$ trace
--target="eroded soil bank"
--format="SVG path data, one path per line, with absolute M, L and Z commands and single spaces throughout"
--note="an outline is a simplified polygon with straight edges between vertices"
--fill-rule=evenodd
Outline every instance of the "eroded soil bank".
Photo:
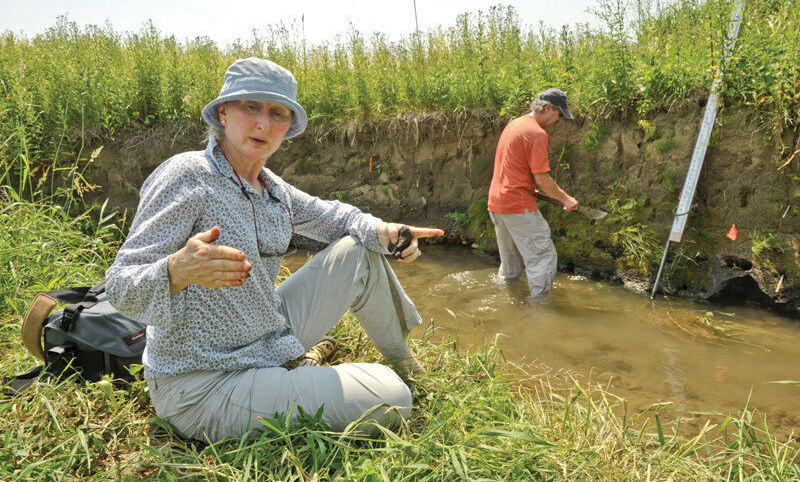
M 465 244 L 491 252 L 496 251 L 493 229 L 485 210 L 496 145 L 503 127 L 511 119 L 487 111 L 460 115 L 422 114 L 307 131 L 303 136 L 286 143 L 267 166 L 297 187 L 324 198 L 338 198 L 389 220 L 442 227 L 448 232 L 443 242 Z M 800 316 L 800 158 L 777 170 L 798 148 L 799 132 L 785 132 L 781 138 L 769 138 L 747 112 L 727 110 L 719 114 L 683 239 L 671 248 L 662 283 L 666 293 L 722 301 L 751 301 L 796 317 Z M 694 146 L 703 106 L 702 98 L 686 101 L 643 122 L 638 119 L 597 120 L 582 119 L 558 125 L 552 134 L 550 161 L 552 176 L 584 205 L 609 211 L 609 217 L 598 222 L 542 204 L 542 210 L 549 221 L 562 270 L 620 281 L 633 289 L 648 290 L 657 269 Z M 92 144 L 105 146 L 88 173 L 91 181 L 102 186 L 101 196 L 107 196 L 114 207 L 136 208 L 138 189 L 148 174 L 172 153 L 203 148 L 206 140 L 203 124 L 163 124 L 118 134 L 112 139 L 96 139 Z M 725 237 L 734 222 L 739 232 L 735 242 Z

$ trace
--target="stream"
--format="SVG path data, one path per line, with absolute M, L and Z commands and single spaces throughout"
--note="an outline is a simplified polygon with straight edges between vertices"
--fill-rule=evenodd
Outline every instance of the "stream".
M 638 412 L 657 402 L 673 402 L 680 412 L 700 411 L 733 414 L 746 406 L 766 412 L 772 431 L 782 436 L 800 432 L 800 386 L 766 383 L 781 380 L 800 380 L 800 322 L 757 308 L 742 306 L 721 306 L 693 300 L 659 297 L 652 303 L 647 294 L 635 293 L 615 284 L 558 273 L 554 287 L 544 303 L 526 302 L 527 288 L 524 278 L 507 283 L 496 276 L 499 260 L 463 247 L 423 245 L 423 256 L 411 264 L 392 262 L 400 281 L 423 317 L 423 323 L 436 325 L 436 338 L 455 337 L 461 346 L 483 346 L 500 333 L 499 344 L 506 358 L 532 374 L 547 372 L 573 375 L 584 385 L 589 379 L 628 401 L 629 408 Z M 293 273 L 307 260 L 308 253 L 301 252 L 285 259 L 284 263 Z M 423 329 L 416 327 L 411 336 L 419 336 Z

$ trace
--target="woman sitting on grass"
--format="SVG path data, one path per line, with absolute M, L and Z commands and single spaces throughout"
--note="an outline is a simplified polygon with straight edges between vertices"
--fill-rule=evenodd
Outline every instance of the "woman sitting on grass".
M 206 150 L 179 154 L 160 165 L 142 185 L 139 207 L 127 239 L 106 274 L 108 299 L 120 312 L 147 325 L 147 344 L 143 359 L 144 373 L 156 413 L 190 438 L 215 441 L 264 427 L 257 418 L 297 412 L 298 407 L 313 414 L 323 406 L 323 420 L 339 431 L 368 412 L 366 419 L 391 427 L 411 412 L 411 392 L 402 380 L 387 365 L 362 363 L 284 368 L 326 335 L 349 308 L 381 354 L 403 372 L 423 371 L 405 342 L 408 332 L 422 320 L 383 255 L 397 242 L 402 225 L 387 223 L 339 201 L 323 201 L 293 187 L 264 166 L 283 140 L 302 134 L 307 124 L 306 112 L 296 101 L 296 81 L 289 71 L 268 60 L 253 58 L 236 61 L 226 72 L 221 94 L 201 111 L 212 132 Z M 275 283 L 282 259 L 291 249 L 290 242 L 293 232 L 331 244 L 275 289 Z M 420 255 L 416 238 L 443 235 L 442 230 L 409 227 L 414 240 L 399 256 L 408 263 Z

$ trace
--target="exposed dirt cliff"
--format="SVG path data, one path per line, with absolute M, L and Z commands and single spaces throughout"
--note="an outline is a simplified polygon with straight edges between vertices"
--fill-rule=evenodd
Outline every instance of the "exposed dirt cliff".
M 503 127 L 511 119 L 484 111 L 452 117 L 431 113 L 308 131 L 299 138 L 286 143 L 268 162 L 268 167 L 298 187 L 319 196 L 348 202 L 389 220 L 446 228 L 445 242 L 469 244 L 480 250 L 496 251 L 493 228 L 486 214 L 486 200 L 492 174 L 495 146 Z M 778 169 L 798 148 L 799 132 L 786 132 L 781 139 L 768 139 L 744 111 L 723 111 L 719 114 L 682 242 L 672 246 L 663 278 L 664 291 L 685 296 L 755 302 L 800 317 L 800 158 Z M 633 289 L 649 289 L 663 249 L 694 146 L 703 106 L 702 99 L 688 100 L 643 122 L 636 119 L 600 120 L 580 119 L 559 124 L 552 134 L 550 157 L 551 175 L 583 204 L 608 211 L 608 218 L 596 222 L 542 203 L 542 209 L 551 226 L 562 269 L 621 281 Z M 202 124 L 164 125 L 118 134 L 114 140 L 96 141 L 106 146 L 88 174 L 117 207 L 135 208 L 139 186 L 154 168 L 173 153 L 204 148 L 205 132 Z M 739 230 L 735 242 L 725 236 L 734 222 Z

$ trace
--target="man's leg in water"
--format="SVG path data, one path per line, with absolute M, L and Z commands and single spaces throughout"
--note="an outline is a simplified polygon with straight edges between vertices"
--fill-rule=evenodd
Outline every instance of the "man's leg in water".
M 501 264 L 497 274 L 505 280 L 513 279 L 519 277 L 524 267 L 523 259 L 515 244 L 512 236 L 505 224 L 504 220 L 507 215 L 490 212 L 490 217 L 495 227 L 496 237 Z
M 508 232 L 524 263 L 529 289 L 529 297 L 535 297 L 549 292 L 555 277 L 557 265 L 557 254 L 551 238 L 549 226 L 539 210 L 518 214 L 492 214 L 501 221 L 503 226 Z

